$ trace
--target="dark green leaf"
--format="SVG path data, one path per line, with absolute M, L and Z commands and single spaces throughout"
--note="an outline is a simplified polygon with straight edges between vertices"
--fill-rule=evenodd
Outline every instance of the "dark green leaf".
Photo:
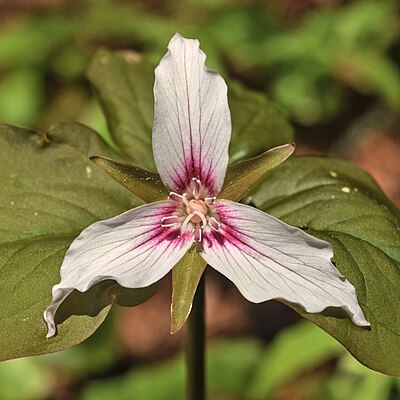
M 94 88 L 107 119 L 108 125 L 113 139 L 121 151 L 128 156 L 138 166 L 155 170 L 152 155 L 151 136 L 153 120 L 153 96 L 154 66 L 142 61 L 139 55 L 129 56 L 125 53 L 114 53 L 104 49 L 100 49 L 95 54 L 87 70 L 87 76 Z
M 206 267 L 206 263 L 196 250 L 194 249 L 188 252 L 172 270 L 172 292 L 171 315 L 171 333 L 175 333 L 179 331 L 186 321 L 189 315 L 196 290 L 201 277 Z
M 133 165 L 124 163 L 103 157 L 95 156 L 90 158 L 91 160 L 105 172 L 122 185 L 137 196 L 146 202 L 152 202 L 160 200 L 166 200 L 169 194 L 161 181 L 159 175 L 153 172 L 142 169 Z
M 301 307 L 292 305 L 298 312 L 321 327 L 338 340 L 361 362 L 371 368 L 384 373 L 400 376 L 400 320 L 399 316 L 400 270 L 400 229 L 399 212 L 389 201 L 372 178 L 353 164 L 339 160 L 316 157 L 294 157 L 267 174 L 261 185 L 245 200 L 292 225 L 301 227 L 311 234 L 330 242 L 334 249 L 334 262 L 343 275 L 347 277 L 356 288 L 359 301 L 367 318 L 371 324 L 371 330 L 355 326 L 347 317 L 333 315 L 337 311 L 328 309 L 324 314 L 307 314 Z
M 72 240 L 86 227 L 95 221 L 111 217 L 140 204 L 139 200 L 99 170 L 90 162 L 89 157 L 94 154 L 115 155 L 90 129 L 78 124 L 61 124 L 54 127 L 45 135 L 21 128 L 4 125 L 0 126 L 1 187 L 0 198 L 2 223 L 0 233 L 0 269 L 1 273 L 0 288 L 1 297 L 0 312 L 0 360 L 53 352 L 73 346 L 90 336 L 106 317 L 112 300 L 130 304 L 142 301 L 153 293 L 153 286 L 147 293 L 125 290 L 105 283 L 86 294 L 73 293 L 57 319 L 64 320 L 68 315 L 74 315 L 59 325 L 58 336 L 50 340 L 45 340 L 46 326 L 41 315 L 51 300 L 51 287 L 60 281 L 59 271 L 64 255 Z M 100 304 L 81 303 L 95 297 L 101 300 Z
M 228 96 L 232 119 L 232 137 L 230 145 L 230 162 L 233 163 L 258 155 L 274 147 L 293 142 L 294 138 L 293 130 L 289 123 L 281 111 L 262 94 L 245 88 L 237 83 L 228 83 Z
M 255 184 L 263 177 L 266 172 L 276 167 L 284 161 L 294 152 L 295 146 L 291 144 L 284 145 L 274 148 L 260 155 L 247 160 L 244 160 L 228 167 L 223 188 L 219 196 L 220 198 L 235 201 L 239 201 L 248 191 Z

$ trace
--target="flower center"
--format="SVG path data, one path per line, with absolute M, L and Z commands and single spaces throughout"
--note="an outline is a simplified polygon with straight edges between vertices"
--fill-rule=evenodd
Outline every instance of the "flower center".
M 205 217 L 206 216 L 208 212 L 208 208 L 204 201 L 199 199 L 193 199 L 188 202 L 188 204 L 186 207 L 186 213 L 189 215 L 196 211 L 201 214 Z M 202 219 L 200 215 L 196 213 L 191 217 L 190 222 L 197 224 L 198 223 L 202 222 Z
M 198 179 L 194 178 L 193 177 L 191 187 L 188 188 L 187 192 L 181 195 L 174 192 L 170 192 L 168 199 L 180 204 L 179 205 L 176 212 L 172 215 L 167 215 L 161 218 L 161 227 L 180 226 L 181 232 L 183 233 L 190 229 L 194 234 L 194 238 L 195 242 L 201 242 L 203 237 L 203 230 L 207 228 L 218 231 L 221 225 L 213 208 L 214 202 L 216 201 L 215 197 L 207 197 L 207 192 L 203 187 Z

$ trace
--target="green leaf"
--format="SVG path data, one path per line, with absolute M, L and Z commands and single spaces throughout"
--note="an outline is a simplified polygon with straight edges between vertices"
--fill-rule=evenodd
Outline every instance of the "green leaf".
M 120 151 L 127 155 L 138 166 L 154 170 L 154 162 L 148 155 L 152 153 L 151 140 L 151 135 L 153 120 L 153 93 L 154 71 L 155 65 L 146 60 L 142 60 L 137 54 L 115 53 L 101 48 L 95 55 L 87 71 L 87 76 L 94 88 L 106 116 L 113 140 L 119 147 Z M 232 139 L 230 145 L 231 163 L 260 154 L 273 147 L 293 142 L 293 130 L 284 115 L 262 94 L 246 89 L 237 83 L 228 83 L 228 95 L 232 118 Z
M 161 181 L 160 176 L 156 173 L 142 169 L 133 165 L 124 163 L 103 157 L 95 156 L 89 158 L 105 172 L 114 179 L 134 194 L 146 202 L 152 202 L 160 200 L 166 200 L 169 194 Z
M 188 252 L 172 270 L 172 291 L 171 314 L 171 333 L 173 334 L 179 331 L 186 321 L 190 313 L 195 292 L 201 277 L 206 267 L 206 263 L 196 250 L 194 249 Z
M 152 157 L 151 135 L 153 120 L 153 95 L 154 67 L 145 61 L 141 61 L 141 57 L 137 55 L 129 57 L 126 53 L 116 53 L 101 48 L 95 54 L 87 70 L 87 76 L 94 88 L 103 110 L 113 139 L 121 151 L 128 156 L 138 166 L 154 170 L 155 166 Z
M 218 197 L 234 201 L 239 201 L 248 191 L 255 184 L 264 176 L 266 172 L 276 167 L 288 158 L 295 151 L 295 146 L 291 144 L 287 144 L 282 146 L 276 147 L 260 155 L 247 160 L 241 161 L 228 167 L 225 178 L 224 185 Z
M 126 304 L 139 303 L 153 294 L 155 287 L 143 292 L 128 291 L 106 282 L 84 294 L 74 293 L 66 302 L 57 318 L 64 321 L 59 326 L 58 334 L 54 339 L 45 340 L 46 326 L 42 317 L 43 312 L 50 303 L 52 286 L 60 281 L 59 271 L 65 252 L 74 238 L 86 227 L 96 221 L 111 217 L 140 204 L 139 200 L 92 165 L 88 157 L 94 154 L 115 155 L 93 131 L 80 124 L 58 124 L 44 134 L 16 127 L 0 125 L 1 192 L 0 197 L 2 226 L 0 232 L 0 269 L 1 273 L 0 288 L 0 360 L 59 351 L 79 343 L 91 335 L 106 317 L 112 300 Z M 90 300 L 96 298 L 102 301 L 98 304 L 91 304 Z
M 275 389 L 293 379 L 300 373 L 313 368 L 328 360 L 341 354 L 343 351 L 340 345 L 331 337 L 310 323 L 302 322 L 292 327 L 287 328 L 281 333 L 274 340 L 268 347 L 261 357 L 258 367 L 249 385 L 248 394 L 250 399 L 262 399 L 269 398 Z
M 400 229 L 399 212 L 389 201 L 372 178 L 366 173 L 351 163 L 334 159 L 315 157 L 294 157 L 268 173 L 262 183 L 246 200 L 261 209 L 281 219 L 289 224 L 303 228 L 309 233 L 330 242 L 334 249 L 334 262 L 343 275 L 347 277 L 356 288 L 360 305 L 371 324 L 371 330 L 355 326 L 347 317 L 337 315 L 337 310 L 327 310 L 322 314 L 307 314 L 300 306 L 290 305 L 300 314 L 315 323 L 342 343 L 360 362 L 373 369 L 387 374 L 400 376 L 400 320 L 398 311 L 400 286 Z
M 230 163 L 237 162 L 260 154 L 274 147 L 290 143 L 294 141 L 294 134 L 291 126 L 282 112 L 262 94 L 245 88 L 237 83 L 232 83 L 228 82 L 228 95 L 229 103 L 232 119 L 232 138 L 230 144 Z

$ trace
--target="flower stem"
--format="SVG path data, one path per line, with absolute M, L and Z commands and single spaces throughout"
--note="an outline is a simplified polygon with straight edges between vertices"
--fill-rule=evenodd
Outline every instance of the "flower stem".
M 205 280 L 204 273 L 200 280 L 194 297 L 192 309 L 188 321 L 188 332 L 186 348 L 187 388 L 187 400 L 205 400 L 205 321 L 204 317 L 205 301 Z

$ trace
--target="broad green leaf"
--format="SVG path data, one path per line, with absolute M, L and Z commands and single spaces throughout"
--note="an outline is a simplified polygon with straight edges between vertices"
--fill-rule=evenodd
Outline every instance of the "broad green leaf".
M 172 291 L 171 314 L 171 333 L 175 333 L 179 331 L 186 321 L 190 313 L 195 292 L 201 277 L 206 267 L 206 263 L 196 250 L 194 249 L 188 252 L 172 270 Z
M 123 153 L 129 156 L 134 163 L 141 167 L 155 169 L 152 155 L 151 136 L 153 120 L 153 95 L 154 67 L 147 62 L 141 60 L 141 56 L 137 55 L 129 57 L 126 53 L 117 53 L 104 49 L 100 49 L 95 54 L 87 70 L 87 76 L 93 86 L 105 114 L 112 138 Z
M 300 373 L 311 369 L 332 358 L 340 355 L 343 351 L 340 345 L 331 337 L 313 325 L 307 322 L 301 322 L 295 326 L 287 328 L 277 336 L 264 352 L 259 362 L 258 367 L 248 387 L 248 394 L 250 399 L 262 399 L 269 398 L 275 389 L 293 379 Z
M 155 65 L 135 54 L 123 53 L 116 53 L 101 48 L 95 55 L 87 71 L 87 76 L 94 88 L 106 116 L 113 139 L 123 153 L 129 156 L 134 163 L 141 167 L 154 170 L 154 164 L 152 158 L 151 135 L 153 120 L 153 94 L 154 72 Z M 231 163 L 260 154 L 273 147 L 293 142 L 293 131 L 284 115 L 262 94 L 246 89 L 237 83 L 228 84 L 228 97 L 232 118 L 232 139 L 230 145 Z
M 152 202 L 160 200 L 166 200 L 168 196 L 168 192 L 162 182 L 159 175 L 155 173 L 130 164 L 124 163 L 103 157 L 95 156 L 90 158 L 94 163 L 115 180 L 137 196 L 146 202 Z
M 294 134 L 291 126 L 281 111 L 270 101 L 262 94 L 245 88 L 237 83 L 228 83 L 228 97 L 232 120 L 232 137 L 230 145 L 230 163 L 237 162 L 260 154 L 274 147 L 290 143 L 294 141 Z
M 0 181 L 1 185 L 0 198 L 2 223 L 0 233 L 0 294 L 0 360 L 59 351 L 79 343 L 91 335 L 105 318 L 113 300 L 127 305 L 142 301 L 153 293 L 154 287 L 144 292 L 128 291 L 106 282 L 84 294 L 74 293 L 63 306 L 56 318 L 61 322 L 57 336 L 49 341 L 45 339 L 46 327 L 42 317 L 43 312 L 51 300 L 51 287 L 60 281 L 59 271 L 65 252 L 74 238 L 86 227 L 96 221 L 111 217 L 140 204 L 139 200 L 95 167 L 88 158 L 94 154 L 115 155 L 93 131 L 80 124 L 58 124 L 44 134 L 21 128 L 5 125 L 0 125 L 0 154 L 1 164 Z M 90 303 L 93 298 L 99 299 L 100 303 Z
M 369 175 L 351 163 L 333 159 L 317 157 L 294 157 L 275 169 L 267 173 L 263 182 L 246 200 L 261 209 L 281 219 L 289 224 L 303 228 L 309 233 L 330 242 L 334 249 L 334 262 L 343 275 L 347 277 L 356 288 L 359 302 L 367 318 L 371 324 L 371 329 L 358 328 L 345 316 L 338 314 L 338 310 L 327 309 L 323 314 L 308 314 L 299 306 L 291 305 L 299 313 L 319 326 L 338 340 L 362 363 L 371 368 L 386 374 L 400 376 L 400 316 L 399 312 L 400 272 L 400 229 L 399 212 L 390 202 Z
M 276 167 L 284 161 L 294 152 L 295 146 L 291 144 L 287 144 L 272 149 L 260 155 L 247 160 L 241 161 L 228 167 L 225 178 L 224 185 L 218 197 L 234 201 L 239 201 L 250 189 L 254 185 L 263 177 L 266 172 Z

